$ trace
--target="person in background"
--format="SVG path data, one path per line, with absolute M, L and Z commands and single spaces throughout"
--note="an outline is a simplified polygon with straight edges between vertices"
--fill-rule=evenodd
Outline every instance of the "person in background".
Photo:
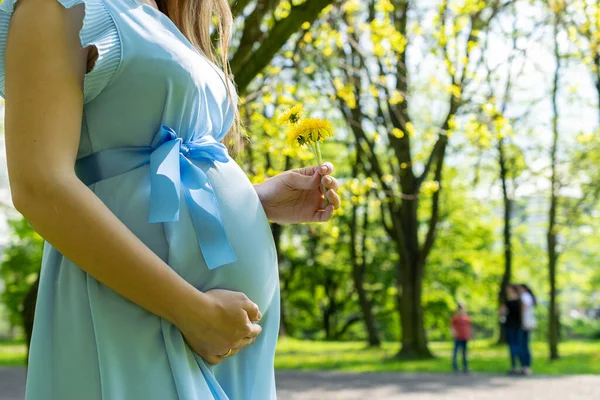
M 537 301 L 531 289 L 525 284 L 520 284 L 518 288 L 521 304 L 522 328 L 520 332 L 521 336 L 522 356 L 522 375 L 531 375 L 532 371 L 531 369 L 532 359 L 530 347 L 531 332 L 536 328 L 536 321 L 534 313 L 534 308 L 537 303 Z
M 517 362 L 520 361 L 522 369 L 524 366 L 522 355 L 522 347 L 521 343 L 522 337 L 522 309 L 517 286 L 512 284 L 507 286 L 506 291 L 506 302 L 500 307 L 500 319 L 504 326 L 506 341 L 509 348 L 511 364 L 511 369 L 508 375 L 517 375 L 520 373 L 517 367 Z
M 458 304 L 457 310 L 451 321 L 451 329 L 452 335 L 455 341 L 454 351 L 453 352 L 452 365 L 455 372 L 459 372 L 459 369 L 457 359 L 459 350 L 462 350 L 463 362 L 463 370 L 465 374 L 469 374 L 468 359 L 468 353 L 467 346 L 468 342 L 471 338 L 471 329 L 472 325 L 471 320 L 467 313 L 465 306 L 462 304 Z

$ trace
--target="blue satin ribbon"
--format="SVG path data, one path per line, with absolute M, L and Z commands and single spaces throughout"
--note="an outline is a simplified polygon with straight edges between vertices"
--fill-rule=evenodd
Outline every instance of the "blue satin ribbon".
M 130 171 L 150 163 L 151 179 L 151 190 L 149 223 L 174 222 L 178 220 L 182 187 L 201 251 L 209 270 L 237 261 L 226 234 L 214 191 L 204 171 L 193 163 L 192 160 L 213 163 L 217 161 L 224 163 L 229 162 L 226 147 L 211 136 L 207 135 L 190 142 L 185 142 L 168 126 L 162 125 L 149 147 L 133 147 L 109 149 L 78 159 L 76 165 L 76 174 L 87 186 Z

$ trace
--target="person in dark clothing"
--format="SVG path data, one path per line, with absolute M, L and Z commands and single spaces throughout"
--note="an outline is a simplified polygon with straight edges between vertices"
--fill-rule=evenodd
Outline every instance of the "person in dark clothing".
M 517 286 L 520 298 L 522 311 L 522 321 L 521 338 L 523 375 L 531 375 L 532 354 L 530 348 L 530 341 L 531 335 L 537 325 L 534 313 L 534 310 L 537 303 L 535 296 L 529 287 L 525 283 Z
M 506 290 L 506 294 L 507 302 L 500 307 L 500 318 L 504 325 L 506 340 L 510 351 L 511 367 L 509 374 L 516 375 L 520 373 L 517 367 L 517 360 L 522 364 L 522 348 L 521 344 L 522 334 L 522 307 L 518 291 L 516 285 L 509 285 Z

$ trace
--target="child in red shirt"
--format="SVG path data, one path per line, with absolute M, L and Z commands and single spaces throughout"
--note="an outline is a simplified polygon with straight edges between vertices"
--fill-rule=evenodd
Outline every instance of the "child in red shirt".
M 451 327 L 452 335 L 455 341 L 454 351 L 453 352 L 452 365 L 455 372 L 459 372 L 458 364 L 457 361 L 458 351 L 462 349 L 463 363 L 463 369 L 464 373 L 469 373 L 467 353 L 467 344 L 471 337 L 471 328 L 472 324 L 470 319 L 463 304 L 459 304 L 456 312 L 451 321 Z

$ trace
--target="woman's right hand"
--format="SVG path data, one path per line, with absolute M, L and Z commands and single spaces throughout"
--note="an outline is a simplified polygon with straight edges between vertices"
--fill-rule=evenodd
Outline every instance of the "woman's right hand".
M 199 291 L 192 301 L 192 309 L 188 308 L 187 314 L 180 318 L 177 325 L 189 346 L 209 364 L 215 365 L 223 361 L 227 357 L 233 356 L 245 347 L 253 343 L 262 330 L 258 323 L 262 317 L 258 306 L 254 303 L 243 293 L 225 290 L 215 289 L 203 293 Z

